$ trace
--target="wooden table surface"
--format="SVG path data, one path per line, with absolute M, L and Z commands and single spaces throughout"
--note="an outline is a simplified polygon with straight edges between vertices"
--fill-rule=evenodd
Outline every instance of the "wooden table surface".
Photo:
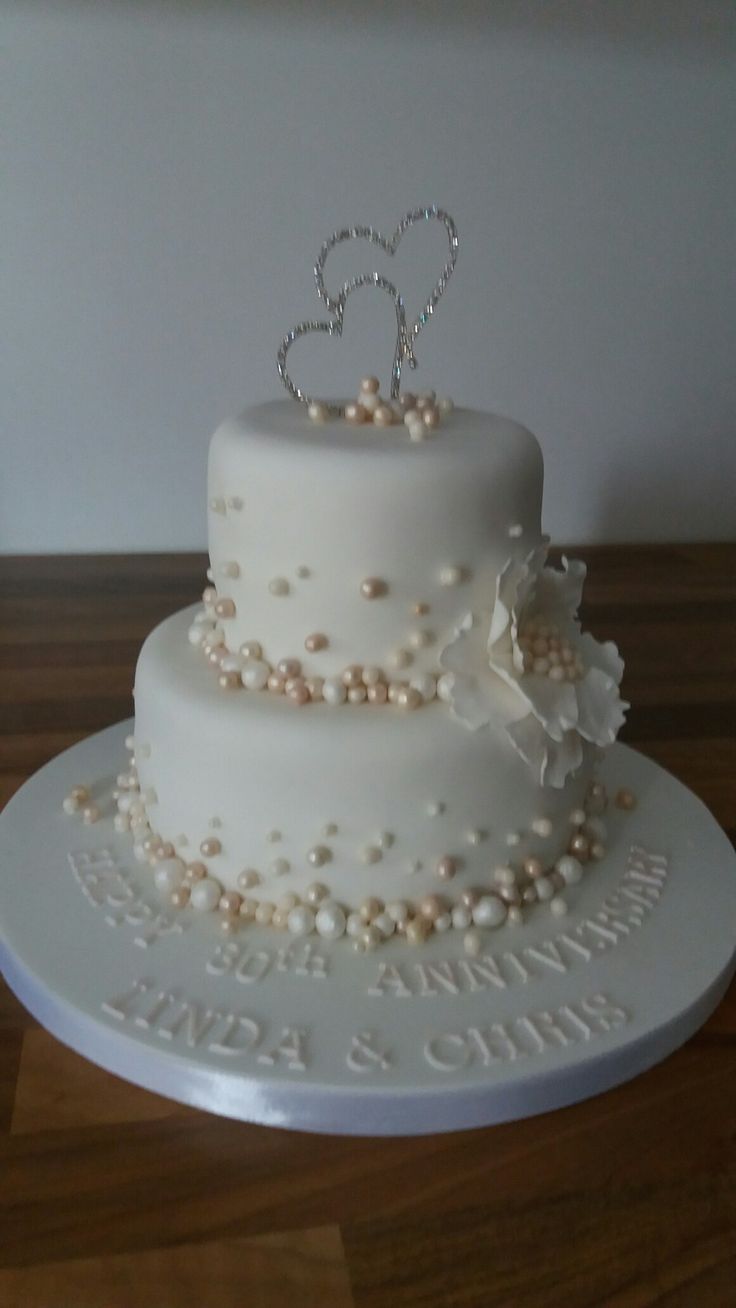
M 44 1033 L 0 982 L 0 1303 L 3 1308 L 231 1308 L 349 1308 L 549 1306 L 735 1305 L 736 1301 L 736 988 L 687 1046 L 635 1081 L 580 1105 L 518 1123 L 446 1136 L 378 1141 L 316 1137 L 230 1122 L 162 1100 L 96 1069 Z M 143 637 L 160 618 L 197 597 L 205 571 L 202 556 L 0 559 L 0 795 L 4 801 L 38 766 L 83 736 L 129 715 L 134 661 Z M 736 830 L 736 546 L 686 546 L 585 548 L 589 571 L 585 617 L 592 630 L 617 640 L 627 661 L 626 693 L 633 705 L 623 737 L 676 774 L 702 798 L 727 830 Z

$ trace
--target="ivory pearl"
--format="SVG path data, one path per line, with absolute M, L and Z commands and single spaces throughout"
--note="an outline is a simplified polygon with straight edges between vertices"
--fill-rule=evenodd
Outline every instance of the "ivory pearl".
M 359 402 L 365 412 L 369 421 L 374 412 L 382 401 L 378 391 L 374 392 L 366 392 L 361 390 L 360 395 Z
M 468 844 L 472 846 L 477 846 L 487 839 L 487 832 L 481 829 L 472 829 L 467 832 L 466 839 Z
M 482 947 L 482 940 L 478 931 L 472 929 L 466 932 L 463 941 L 463 947 L 465 952 L 471 957 L 475 957 L 480 954 Z
M 260 901 L 257 906 L 255 913 L 255 921 L 260 925 L 269 925 L 272 920 L 275 909 L 275 905 L 269 901 Z
M 242 684 L 246 689 L 260 691 L 268 685 L 271 672 L 269 665 L 257 658 L 250 658 L 242 668 L 241 677 Z
M 64 799 L 62 805 L 63 810 L 66 814 L 71 815 L 76 814 L 79 810 L 80 806 L 79 802 L 74 799 L 72 795 L 67 795 Z
M 556 916 L 563 916 L 567 914 L 568 910 L 568 905 L 564 898 L 558 895 L 556 895 L 550 902 L 550 911 Z
M 367 953 L 378 947 L 382 939 L 380 930 L 372 924 L 363 929 L 359 938 L 362 947 Z
M 391 667 L 399 670 L 409 667 L 413 661 L 413 656 L 410 651 L 403 648 L 399 648 L 391 653 L 388 658 L 388 662 Z
M 384 579 L 376 577 L 368 577 L 363 580 L 360 585 L 360 592 L 363 598 L 370 600 L 380 598 L 386 595 L 388 588 L 386 581 Z
M 116 832 L 123 833 L 130 830 L 131 824 L 130 817 L 125 813 L 115 813 L 113 820 L 113 825 Z
M 261 880 L 260 873 L 254 869 L 247 869 L 238 874 L 237 883 L 241 890 L 246 890 L 251 889 L 260 884 Z
M 606 849 L 603 843 L 599 841 L 595 841 L 591 844 L 590 853 L 591 858 L 598 862 L 605 857 Z
M 389 914 L 385 910 L 374 919 L 373 925 L 380 933 L 383 939 L 388 938 L 395 933 L 396 924 Z
M 357 937 L 362 931 L 365 924 L 363 920 L 358 912 L 352 912 L 347 915 L 346 922 L 346 930 L 348 935 L 352 937 Z
M 452 694 L 454 682 L 453 674 L 448 673 L 444 673 L 439 678 L 437 682 L 437 697 L 444 702 L 450 702 L 452 698 Z
M 311 934 L 315 927 L 315 914 L 310 906 L 303 904 L 290 909 L 287 920 L 287 928 L 290 934 L 301 937 Z
M 426 438 L 428 429 L 420 418 L 416 421 L 412 421 L 407 424 L 409 433 L 410 440 L 415 443 L 422 443 Z
M 163 861 L 156 866 L 154 873 L 154 884 L 161 893 L 170 893 L 179 887 L 184 883 L 186 869 L 182 859 L 175 857 Z
M 567 885 L 576 884 L 582 880 L 584 873 L 583 865 L 578 859 L 570 855 L 565 855 L 558 859 L 555 865 L 555 869 L 561 876 Z
M 82 810 L 82 819 L 85 825 L 91 825 L 98 821 L 101 815 L 100 808 L 95 804 L 88 804 Z
M 234 673 L 241 674 L 244 663 L 243 656 L 238 653 L 229 653 L 222 658 L 220 662 L 220 669 L 222 673 Z M 241 679 L 238 675 L 238 681 Z
M 368 416 L 368 412 L 365 406 L 361 403 L 353 402 L 346 404 L 344 412 L 345 418 L 347 422 L 353 425 L 359 425 L 365 422 Z
M 347 689 L 340 678 L 335 677 L 325 678 L 322 690 L 323 697 L 326 703 L 334 706 L 344 703 L 347 697 Z
M 524 860 L 523 869 L 527 877 L 534 879 L 544 874 L 544 868 L 540 859 L 532 856 Z
M 472 911 L 473 922 L 478 926 L 495 927 L 499 926 L 505 921 L 507 914 L 506 904 L 498 897 L 491 895 L 486 895 L 481 897 Z
M 390 901 L 386 906 L 385 910 L 395 924 L 400 924 L 408 921 L 410 913 L 408 904 L 404 901 Z
M 552 834 L 553 828 L 553 823 L 548 817 L 540 817 L 534 819 L 531 825 L 533 832 L 541 837 L 546 838 Z
M 445 587 L 452 587 L 460 584 L 465 580 L 466 570 L 460 565 L 445 565 L 440 570 L 438 579 L 440 584 Z
M 453 906 L 451 912 L 452 928 L 463 930 L 470 926 L 472 919 L 472 910 L 461 904 Z
M 412 630 L 409 636 L 408 641 L 412 648 L 417 649 L 425 648 L 434 643 L 435 639 L 434 633 L 425 629 Z
M 321 904 L 316 914 L 315 923 L 317 934 L 326 939 L 338 939 L 345 933 L 347 921 L 346 914 L 340 905 L 334 901 L 329 901 Z
M 555 893 L 555 889 L 551 879 L 543 875 L 537 878 L 534 884 L 537 899 L 541 902 L 548 901 L 552 899 Z
M 444 933 L 452 927 L 452 919 L 450 913 L 446 912 L 435 919 L 433 926 L 436 933 Z
M 362 676 L 363 684 L 367 687 L 376 685 L 384 679 L 382 671 L 378 666 L 368 665 L 362 669 Z
M 321 402 L 313 402 L 308 405 L 308 416 L 312 422 L 320 424 L 324 423 L 328 420 L 329 414 L 327 406 Z
M 90 798 L 90 791 L 88 787 L 84 785 L 75 785 L 70 792 L 70 797 L 74 800 L 77 805 L 85 804 Z M 125 774 L 126 784 L 130 778 L 131 774 Z M 120 778 L 118 780 L 120 784 Z
M 430 673 L 419 673 L 411 677 L 410 684 L 411 688 L 418 692 L 424 702 L 429 702 L 435 698 L 437 689 L 437 683 L 435 677 Z
M 346 688 L 353 688 L 362 685 L 362 670 L 361 665 L 349 665 L 342 673 L 342 681 Z
M 222 892 L 219 882 L 212 878 L 206 877 L 192 884 L 190 892 L 190 904 L 196 911 L 213 911 L 218 906 Z
M 427 428 L 433 429 L 439 426 L 440 419 L 440 415 L 438 410 L 435 406 L 427 404 L 422 411 L 422 421 Z
M 287 874 L 290 870 L 290 862 L 284 858 L 278 858 L 271 861 L 268 869 L 271 876 L 276 877 Z
M 453 400 L 449 397 L 440 397 L 437 401 L 437 406 L 439 409 L 441 414 L 446 415 L 452 412 L 454 407 Z
M 357 704 L 364 702 L 367 696 L 367 692 L 365 687 L 361 685 L 359 686 L 349 687 L 347 698 L 350 703 Z
M 271 594 L 276 597 L 282 597 L 288 595 L 290 590 L 290 586 L 287 579 L 283 577 L 276 577 L 271 580 L 268 585 L 268 589 Z
M 257 908 L 257 901 L 248 897 L 243 897 L 239 911 L 240 917 L 247 921 L 254 921 Z
M 397 705 L 401 708 L 412 710 L 419 708 L 423 702 L 421 694 L 413 687 L 409 686 L 401 689 L 397 697 Z

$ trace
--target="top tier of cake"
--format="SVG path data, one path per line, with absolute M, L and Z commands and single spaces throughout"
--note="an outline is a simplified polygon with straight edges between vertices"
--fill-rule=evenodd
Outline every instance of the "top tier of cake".
M 307 676 L 335 676 L 353 663 L 387 670 L 407 668 L 406 676 L 437 672 L 439 652 L 452 631 L 469 611 L 489 612 L 493 606 L 497 576 L 510 557 L 524 557 L 541 542 L 542 455 L 534 435 L 516 422 L 471 410 L 453 410 L 425 442 L 411 443 L 403 426 L 352 425 L 342 419 L 314 424 L 301 405 L 284 400 L 248 409 L 239 419 L 224 422 L 212 438 L 208 468 L 209 549 L 219 617 L 227 647 L 234 652 L 245 642 L 257 641 L 271 664 L 298 657 Z

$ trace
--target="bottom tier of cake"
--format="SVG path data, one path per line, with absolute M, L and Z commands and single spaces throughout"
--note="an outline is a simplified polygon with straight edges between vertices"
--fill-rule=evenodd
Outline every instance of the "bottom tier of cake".
M 292 917 L 291 927 L 312 929 L 319 905 L 328 902 L 369 922 L 388 905 L 403 904 L 429 928 L 437 919 L 493 926 L 547 901 L 564 913 L 563 891 L 603 852 L 602 796 L 591 785 L 593 750 L 562 791 L 539 786 L 510 742 L 504 727 L 519 712 L 513 694 L 500 688 L 497 721 L 475 733 L 464 729 L 438 701 L 413 713 L 386 706 L 313 704 L 303 708 L 268 692 L 224 691 L 187 639 L 191 609 L 172 616 L 153 631 L 142 649 L 136 673 L 134 757 L 131 771 L 120 778 L 121 821 L 130 823 L 139 859 L 151 862 L 160 890 L 171 889 L 175 903 L 222 909 L 229 913 L 267 917 L 273 904 L 280 926 L 295 907 L 314 909 Z

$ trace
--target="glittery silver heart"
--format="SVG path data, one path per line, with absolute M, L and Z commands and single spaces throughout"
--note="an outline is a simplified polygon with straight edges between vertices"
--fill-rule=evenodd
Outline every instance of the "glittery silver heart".
M 286 368 L 286 360 L 289 349 L 296 339 L 312 331 L 321 331 L 338 336 L 342 334 L 345 308 L 349 294 L 363 286 L 372 285 L 389 293 L 394 300 L 397 318 L 397 337 L 391 379 L 391 397 L 395 400 L 399 396 L 402 368 L 405 360 L 412 369 L 417 365 L 412 344 L 433 313 L 452 275 L 457 258 L 458 242 L 456 226 L 450 215 L 436 206 L 414 209 L 404 215 L 391 236 L 387 238 L 372 226 L 355 226 L 334 232 L 321 248 L 314 269 L 317 291 L 320 298 L 334 316 L 330 321 L 312 320 L 300 323 L 283 338 L 278 354 L 278 371 L 282 381 L 293 398 L 305 404 L 315 403 L 314 399 L 294 384 Z M 336 297 L 331 296 L 324 285 L 324 268 L 330 252 L 336 245 L 353 240 L 366 240 L 392 257 L 396 252 L 404 233 L 418 222 L 438 221 L 444 226 L 448 237 L 449 257 L 423 308 L 411 326 L 407 328 L 404 301 L 393 283 L 376 272 L 361 275 L 344 283 Z M 341 414 L 344 407 L 334 403 L 326 405 L 331 413 Z
M 381 249 L 391 257 L 395 255 L 405 232 L 418 223 L 436 221 L 443 225 L 447 234 L 449 246 L 449 257 L 423 308 L 409 329 L 409 337 L 414 340 L 432 315 L 453 273 L 457 258 L 458 246 L 457 228 L 451 216 L 434 205 L 410 211 L 402 217 L 392 235 L 387 238 L 371 226 L 356 226 L 336 231 L 322 246 L 315 265 L 314 273 L 318 294 L 328 308 L 335 313 L 341 295 L 335 299 L 331 297 L 324 284 L 324 268 L 330 252 L 339 244 L 355 240 L 365 240 Z
M 279 376 L 294 399 L 308 405 L 317 402 L 293 382 L 287 370 L 286 363 L 288 351 L 297 339 L 312 332 L 323 332 L 331 336 L 341 336 L 343 331 L 345 308 L 350 294 L 364 286 L 373 286 L 389 294 L 394 303 L 397 323 L 397 337 L 392 368 L 391 394 L 395 399 L 399 392 L 402 367 L 405 360 L 412 368 L 416 367 L 411 336 L 406 325 L 405 308 L 402 298 L 393 284 L 378 273 L 368 273 L 355 278 L 344 284 L 337 298 L 330 301 L 330 308 L 335 317 L 329 320 L 309 320 L 299 323 L 287 333 L 282 342 L 277 356 Z M 344 406 L 328 402 L 327 407 L 332 414 L 339 416 L 344 412 Z

